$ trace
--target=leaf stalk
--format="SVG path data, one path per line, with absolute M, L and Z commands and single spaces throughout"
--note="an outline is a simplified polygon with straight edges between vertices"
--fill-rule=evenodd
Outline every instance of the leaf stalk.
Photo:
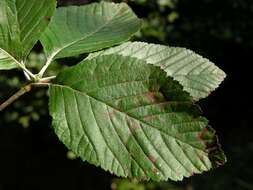
M 52 55 L 48 57 L 47 61 L 38 74 L 38 76 L 42 78 L 45 72 L 50 65 L 54 58 L 58 53 L 58 51 L 56 51 L 56 52 L 52 54 Z

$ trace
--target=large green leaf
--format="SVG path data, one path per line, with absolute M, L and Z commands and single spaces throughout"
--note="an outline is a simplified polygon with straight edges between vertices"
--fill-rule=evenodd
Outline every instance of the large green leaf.
M 53 118 L 53 127 L 60 140 L 79 157 L 119 176 L 143 179 L 164 180 L 169 178 L 173 180 L 181 180 L 184 176 L 188 176 L 208 170 L 225 162 L 225 157 L 219 146 L 213 130 L 207 125 L 208 121 L 204 118 L 199 116 L 199 109 L 192 102 L 188 94 L 182 90 L 180 85 L 169 78 L 166 78 L 166 74 L 158 68 L 138 59 L 116 55 L 107 55 L 84 61 L 77 65 L 60 73 L 49 89 L 50 100 L 49 107 L 50 113 Z
M 132 57 L 144 60 L 148 63 L 156 65 L 163 69 L 167 74 L 167 75 L 172 77 L 179 82 L 183 86 L 185 91 L 189 92 L 192 97 L 196 100 L 207 97 L 213 90 L 215 90 L 224 79 L 226 75 L 224 72 L 207 59 L 206 59 L 190 50 L 184 48 L 170 47 L 161 45 L 149 44 L 141 42 L 128 42 L 119 46 L 103 51 L 90 55 L 90 59 L 91 58 L 98 55 L 118 54 Z
M 56 0 L 0 0 L 0 38 L 1 58 L 3 55 L 3 50 L 19 61 L 23 60 L 28 54 L 37 41 L 49 22 L 49 20 L 53 13 L 56 5 Z M 6 65 L 12 62 L 3 62 L 1 59 L 1 63 Z M 10 68 L 13 66 L 7 66 Z
M 132 11 L 126 3 L 115 4 L 113 3 L 104 2 L 100 3 L 95 3 L 84 6 L 75 6 L 65 7 L 57 9 L 56 13 L 52 19 L 52 21 L 47 29 L 41 39 L 45 52 L 50 59 L 57 58 L 67 57 L 98 50 L 120 43 L 129 39 L 140 28 L 141 22 Z

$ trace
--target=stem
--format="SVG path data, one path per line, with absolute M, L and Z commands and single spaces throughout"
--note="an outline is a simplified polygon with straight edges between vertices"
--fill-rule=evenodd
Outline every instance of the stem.
M 51 76 L 49 77 L 45 77 L 39 80 L 39 82 L 45 83 L 50 81 L 51 80 L 56 78 L 56 76 Z
M 34 76 L 30 76 L 24 69 L 23 72 L 27 80 L 32 81 L 30 80 L 35 79 L 35 75 L 33 73 L 29 73 L 33 75 Z M 25 62 L 23 61 L 19 62 L 24 66 L 25 69 Z
M 8 106 L 11 104 L 21 96 L 30 91 L 31 89 L 31 84 L 29 84 L 23 87 L 13 95 L 7 100 L 3 103 L 0 105 L 0 111 L 2 111 Z
M 25 74 L 26 79 L 30 81 L 31 79 L 31 77 L 24 71 L 23 70 L 24 76 Z
M 11 104 L 18 99 L 18 98 L 27 93 L 30 92 L 33 86 L 36 87 L 47 87 L 51 84 L 46 82 L 45 82 L 41 81 L 43 82 L 31 83 L 23 87 L 8 99 L 0 105 L 0 111 L 2 111 Z
M 20 65 L 20 66 L 24 71 L 24 72 L 30 76 L 31 78 L 36 79 L 36 76 L 27 69 L 24 65 Z
M 41 78 L 42 78 L 45 72 L 53 60 L 56 55 L 57 55 L 59 51 L 54 52 L 52 55 L 49 56 L 46 63 L 42 68 L 38 74 Z

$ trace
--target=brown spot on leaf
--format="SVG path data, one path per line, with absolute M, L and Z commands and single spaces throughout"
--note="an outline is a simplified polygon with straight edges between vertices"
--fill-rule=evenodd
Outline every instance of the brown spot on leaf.
M 160 174 L 158 169 L 154 167 L 152 170 L 152 171 L 155 175 L 159 176 Z
M 199 133 L 198 137 L 201 141 L 205 140 L 205 136 L 209 131 L 207 127 L 205 127 L 205 129 L 204 127 L 200 133 Z
M 159 172 L 157 168 L 153 168 L 152 171 L 154 173 L 158 173 Z
M 115 110 L 112 110 L 108 111 L 108 115 L 111 119 L 112 118 L 116 116 L 116 111 Z
M 138 122 L 134 120 L 132 122 L 131 128 L 136 129 L 140 127 Z
M 149 160 L 153 163 L 156 163 L 156 158 L 152 155 L 148 155 Z
M 144 182 L 149 180 L 149 178 L 144 176 L 139 178 L 138 177 L 138 181 L 142 182 L 143 180 Z
M 156 98 L 155 93 L 151 92 L 149 92 L 143 95 L 151 102 L 149 103 L 153 103 L 156 102 Z
M 191 173 L 191 176 L 194 176 L 195 174 L 195 172 L 193 170 Z
M 50 22 L 51 18 L 49 16 L 45 16 L 43 19 L 48 22 Z
M 129 127 L 130 133 L 133 134 L 136 129 L 140 128 L 140 125 L 138 121 L 137 123 L 137 121 L 133 119 L 127 118 L 127 122 Z
M 152 120 L 153 116 L 151 115 L 147 116 L 145 116 L 144 119 L 144 121 L 148 122 L 148 121 Z
M 203 161 L 204 161 L 204 156 L 206 155 L 202 154 L 197 154 L 200 160 Z
M 221 149 L 217 136 L 215 134 L 215 130 L 213 129 L 209 126 L 205 127 L 207 128 L 203 128 L 202 132 L 198 136 L 201 141 L 203 141 L 206 147 L 205 148 L 205 152 L 208 153 L 208 157 L 212 164 L 212 167 L 215 168 L 226 163 L 226 157 Z

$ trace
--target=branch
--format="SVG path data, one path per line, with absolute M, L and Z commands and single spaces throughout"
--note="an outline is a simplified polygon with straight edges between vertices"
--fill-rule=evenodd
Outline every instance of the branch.
M 50 85 L 49 81 L 55 78 L 55 76 L 50 76 L 52 77 L 47 77 L 43 78 L 39 81 L 35 83 L 31 83 L 23 87 L 13 95 L 7 100 L 0 105 L 0 111 L 2 111 L 8 106 L 11 104 L 20 97 L 26 93 L 30 92 L 33 86 L 36 87 L 48 87 Z
M 8 106 L 11 104 L 20 97 L 26 93 L 30 91 L 31 91 L 32 85 L 33 84 L 29 84 L 23 87 L 13 95 L 7 100 L 3 103 L 0 105 L 0 111 L 2 111 Z

